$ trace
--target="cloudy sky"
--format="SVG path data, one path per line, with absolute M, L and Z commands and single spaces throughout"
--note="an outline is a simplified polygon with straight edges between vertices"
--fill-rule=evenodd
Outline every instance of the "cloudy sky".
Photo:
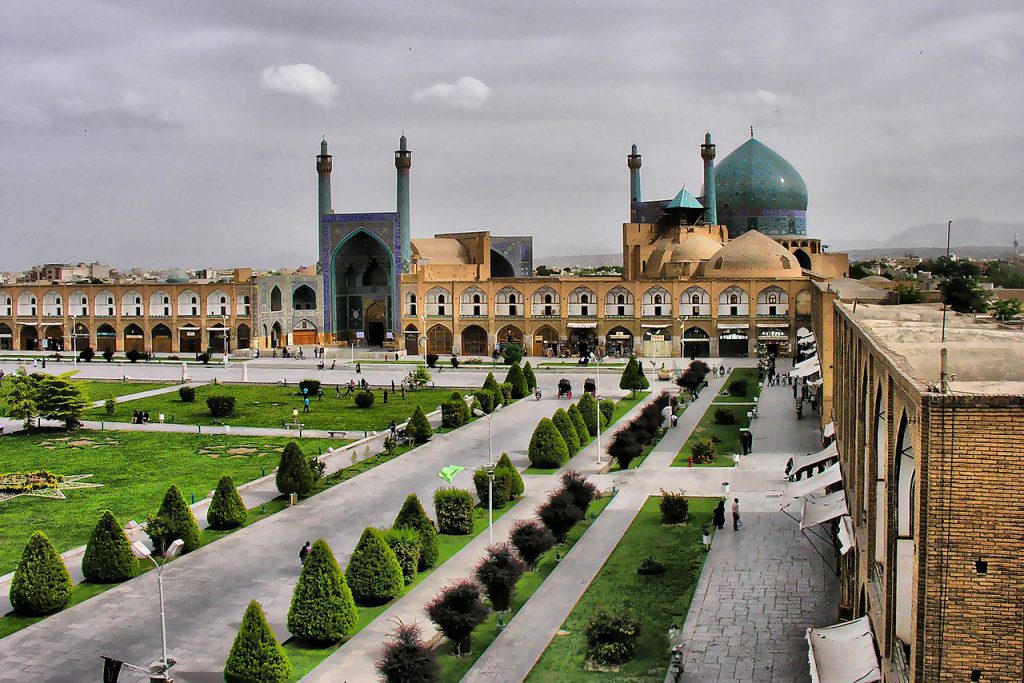
M 336 212 L 395 209 L 393 151 L 403 130 L 412 148 L 412 235 L 467 229 L 534 235 L 537 255 L 617 251 L 629 200 L 625 155 L 633 141 L 641 147 L 645 198 L 671 197 L 682 185 L 700 191 L 700 139 L 709 128 L 719 146 L 719 159 L 746 139 L 748 128 L 797 167 L 809 187 L 811 233 L 843 246 L 885 237 L 908 226 L 964 216 L 1017 221 L 1024 164 L 1024 4 L 1016 0 L 958 3 L 911 0 L 851 3 L 638 1 L 522 2 L 348 2 L 36 0 L 0 3 L 0 269 L 20 269 L 42 261 L 98 260 L 121 266 L 307 265 L 316 259 L 316 152 L 325 133 L 334 155 L 333 199 Z

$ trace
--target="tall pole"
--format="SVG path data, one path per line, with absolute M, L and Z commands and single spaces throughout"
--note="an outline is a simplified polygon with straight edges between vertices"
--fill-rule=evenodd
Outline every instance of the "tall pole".
M 76 321 L 78 316 L 71 315 L 72 324 L 71 337 L 71 341 L 73 356 L 73 365 L 77 365 L 76 331 L 77 325 Z
M 601 431 L 601 422 L 602 414 L 600 408 L 600 402 L 598 399 L 597 403 L 598 407 L 597 414 L 597 465 L 602 465 Z M 601 359 L 595 355 L 595 359 L 597 363 L 597 376 L 596 393 L 598 397 L 600 394 L 600 371 Z
M 167 677 L 168 660 L 167 653 L 166 627 L 164 601 L 164 596 L 162 586 L 162 571 L 163 567 L 161 564 L 158 568 L 158 585 L 160 605 L 161 627 L 162 649 L 162 657 L 161 661 L 163 668 L 163 677 L 166 681 Z
M 946 335 L 946 321 L 947 305 L 944 295 L 943 299 L 942 318 L 941 341 L 945 343 Z M 947 225 L 946 258 L 946 267 L 949 268 L 950 250 L 950 243 L 951 227 L 952 221 L 950 220 Z

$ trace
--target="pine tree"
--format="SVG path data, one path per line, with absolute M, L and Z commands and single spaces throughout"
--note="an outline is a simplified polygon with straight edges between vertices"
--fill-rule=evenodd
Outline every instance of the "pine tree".
M 495 466 L 495 470 L 508 470 L 511 475 L 511 479 L 510 494 L 513 499 L 522 495 L 525 490 L 524 482 L 518 470 L 512 462 L 507 453 L 502 453 Z
M 90 405 L 82 390 L 80 383 L 70 379 L 72 373 L 66 373 L 58 376 L 39 374 L 36 379 L 36 405 L 40 416 L 46 419 L 57 420 L 64 422 L 67 429 L 77 428 L 83 415 Z
M 22 557 L 12 581 L 9 595 L 14 612 L 27 616 L 41 616 L 61 610 L 68 605 L 73 591 L 73 586 L 70 575 L 62 559 L 48 538 L 41 531 L 33 533 L 23 552 Z
M 420 539 L 420 550 L 419 567 L 421 571 L 432 567 L 436 564 L 439 554 L 439 541 L 436 529 L 432 521 L 428 518 L 424 509 L 416 494 L 410 494 L 405 501 L 393 524 L 394 528 L 409 529 L 418 532 Z
M 510 367 L 505 382 L 511 384 L 512 388 L 512 399 L 520 399 L 526 396 L 530 390 L 527 380 L 522 369 L 517 362 L 513 362 Z
M 523 367 L 523 373 L 527 381 L 529 391 L 535 390 L 537 386 L 537 380 L 532 367 L 528 360 Z
M 579 437 L 574 424 L 563 408 L 559 408 L 553 416 L 552 421 L 564 440 L 570 457 L 578 451 L 580 447 Z
M 344 576 L 329 546 L 322 538 L 313 543 L 304 563 L 292 599 L 287 618 L 288 631 L 312 643 L 325 644 L 338 642 L 352 631 L 358 618 L 358 610 Z
M 297 443 L 289 442 L 285 447 L 281 455 L 280 461 L 276 476 L 276 486 L 281 493 L 288 494 L 295 493 L 302 496 L 309 495 L 314 485 L 312 472 L 304 455 Z
M 619 388 L 633 392 L 633 398 L 637 391 L 646 387 L 646 378 L 642 377 L 638 361 L 635 356 L 631 356 L 628 361 L 623 371 L 619 384 Z
M 232 478 L 228 475 L 224 475 L 220 479 L 207 512 L 207 521 L 211 529 L 222 530 L 236 528 L 244 523 L 247 515 L 247 511 L 243 501 L 234 484 Z
M 9 377 L 9 389 L 5 401 L 7 408 L 7 416 L 15 419 L 22 420 L 25 428 L 30 428 L 33 420 L 39 413 L 36 401 L 36 378 L 27 374 L 24 368 L 20 368 Z
M 184 542 L 183 553 L 191 552 L 200 546 L 200 531 L 194 516 L 177 485 L 172 485 L 166 493 L 161 506 L 156 516 L 149 516 L 146 525 L 148 534 L 155 544 L 163 551 L 176 539 L 180 539 Z
M 493 372 L 489 372 L 482 386 L 485 390 L 492 391 L 498 391 L 500 395 L 500 386 L 496 380 L 494 376 Z
M 581 446 L 584 445 L 591 439 L 585 421 L 576 404 L 570 404 L 567 413 L 573 424 L 576 430 Z
M 569 455 L 568 448 L 558 429 L 549 418 L 542 418 L 533 432 L 529 446 L 528 455 L 531 464 L 536 467 L 547 468 L 556 468 L 568 461 Z
M 417 405 L 406 427 L 406 434 L 412 439 L 413 443 L 424 443 L 429 440 L 433 435 L 433 430 L 421 406 Z
M 399 595 L 405 586 L 401 567 L 395 554 L 383 539 L 379 530 L 368 526 L 363 532 L 352 554 L 345 572 L 345 577 L 357 604 L 370 606 L 383 604 Z
M 284 683 L 293 677 L 292 667 L 283 648 L 276 638 L 267 621 L 259 601 L 252 600 L 247 608 L 223 671 L 226 683 Z
M 590 436 L 596 436 L 598 431 L 598 421 L 599 407 L 594 396 L 588 393 L 584 393 L 579 402 L 577 407 L 585 423 Z
M 86 580 L 95 583 L 117 583 L 134 577 L 138 567 L 138 562 L 131 550 L 130 542 L 119 522 L 111 511 L 104 510 L 93 531 L 82 559 L 82 571 Z

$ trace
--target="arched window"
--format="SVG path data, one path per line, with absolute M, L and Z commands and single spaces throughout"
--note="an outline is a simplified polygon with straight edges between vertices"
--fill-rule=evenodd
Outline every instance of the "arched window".
M 47 317 L 59 317 L 63 315 L 63 301 L 61 296 L 56 292 L 51 291 L 44 295 L 43 302 L 43 315 Z
M 523 311 L 519 304 L 523 300 L 523 296 L 521 292 L 513 287 L 504 287 L 497 292 L 495 306 L 497 316 L 517 317 L 523 315 Z
M 896 499 L 896 603 L 895 608 L 896 620 L 895 629 L 897 637 L 909 655 L 912 648 L 912 593 L 913 559 L 917 534 L 916 513 L 916 454 L 913 427 L 905 411 L 901 416 L 896 441 L 896 477 L 898 489 Z
M 9 317 L 13 315 L 13 301 L 10 295 L 5 292 L 0 292 L 0 316 Z
M 318 306 L 317 303 L 317 294 L 313 288 L 305 284 L 301 284 L 293 291 L 292 298 L 292 308 L 295 310 L 316 310 Z
M 230 314 L 230 300 L 222 290 L 216 290 L 208 295 L 207 300 L 207 315 L 212 316 L 225 316 Z
M 644 293 L 642 307 L 642 315 L 646 317 L 659 317 L 671 315 L 670 308 L 665 302 L 670 301 L 671 297 L 668 291 L 661 287 L 653 287 Z
M 719 297 L 719 305 L 718 316 L 745 316 L 749 315 L 749 301 L 747 293 L 737 286 L 731 286 L 722 292 Z
M 471 286 L 464 290 L 460 296 L 460 316 L 487 316 L 487 311 L 486 295 L 480 287 Z
M 531 314 L 534 317 L 556 317 L 560 315 L 560 299 L 558 293 L 548 287 L 542 287 L 534 292 L 531 298 L 532 311 Z
M 692 286 L 684 292 L 681 300 L 680 315 L 685 316 L 691 316 L 710 317 L 711 313 L 711 300 L 707 291 L 700 287 L 696 286 Z
M 149 313 L 150 317 L 171 317 L 170 297 L 163 290 L 157 290 L 151 294 L 149 301 Z
M 605 297 L 605 315 L 612 317 L 632 317 L 634 314 L 634 301 L 632 293 L 623 287 L 617 286 L 608 291 Z
M 757 314 L 760 316 L 784 316 L 788 315 L 788 293 L 783 289 L 776 286 L 771 286 L 760 291 L 758 295 Z
M 178 313 L 179 316 L 187 316 L 194 317 L 200 315 L 198 300 L 198 296 L 194 291 L 186 290 L 179 294 L 177 303 Z
M 595 295 L 593 291 L 586 287 L 578 287 L 570 292 L 568 299 L 569 316 L 592 316 L 596 315 L 595 307 L 591 305 L 595 299 Z
M 103 290 L 95 297 L 95 315 L 105 317 L 115 317 L 116 313 L 114 297 L 109 291 Z
M 271 291 L 270 296 L 270 310 L 273 312 L 283 311 L 283 299 L 280 287 L 275 285 Z
M 884 565 L 887 564 L 887 531 L 888 507 L 886 503 L 886 478 L 888 470 L 887 429 L 885 404 L 882 383 L 876 388 L 875 405 L 874 435 L 876 460 L 875 475 L 875 488 L 876 492 L 874 517 L 876 521 L 875 536 L 875 561 Z M 863 505 L 868 506 L 867 495 Z M 865 486 L 865 492 L 869 491 L 869 486 Z
M 241 294 L 236 299 L 236 314 L 240 316 L 249 316 L 251 312 L 251 300 L 249 294 Z M 241 338 L 239 335 L 239 343 L 241 343 Z M 244 348 L 240 346 L 239 348 Z
M 143 317 L 143 300 L 141 294 L 137 291 L 131 290 L 122 295 L 121 300 L 121 315 L 124 317 Z
M 441 287 L 435 287 L 427 292 L 426 297 L 426 314 L 429 316 L 450 316 L 452 312 L 450 304 L 451 296 L 447 290 Z

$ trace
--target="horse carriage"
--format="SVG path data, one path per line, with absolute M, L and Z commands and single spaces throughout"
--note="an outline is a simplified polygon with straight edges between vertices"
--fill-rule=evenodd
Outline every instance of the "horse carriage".
M 572 387 L 570 381 L 565 378 L 561 378 L 558 383 L 558 398 L 566 397 L 572 400 Z

